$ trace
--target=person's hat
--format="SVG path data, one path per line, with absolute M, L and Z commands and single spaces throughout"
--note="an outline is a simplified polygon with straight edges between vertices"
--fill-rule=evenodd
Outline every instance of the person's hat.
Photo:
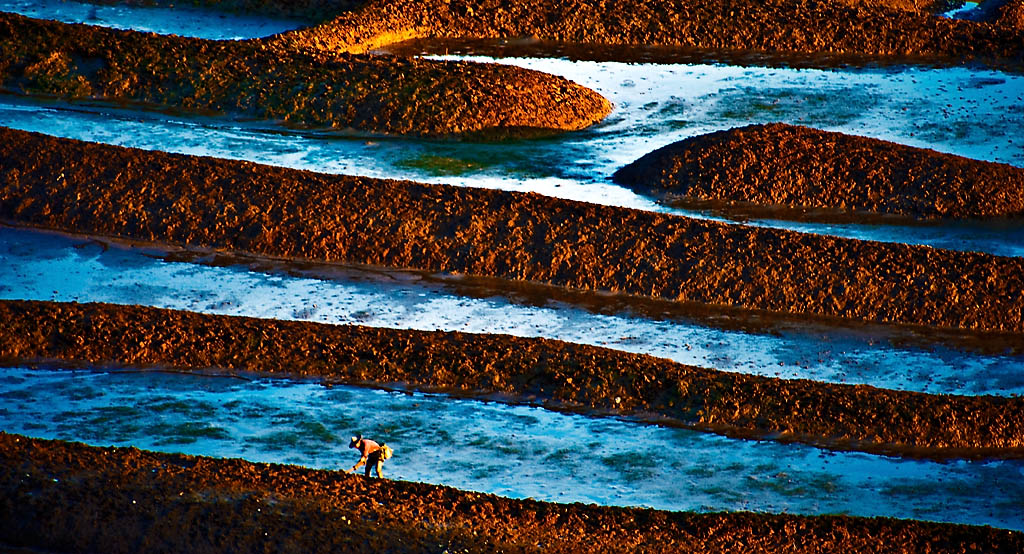
M 361 434 L 356 436 L 351 437 L 350 443 L 349 446 L 351 448 L 355 448 L 358 444 L 361 439 Z

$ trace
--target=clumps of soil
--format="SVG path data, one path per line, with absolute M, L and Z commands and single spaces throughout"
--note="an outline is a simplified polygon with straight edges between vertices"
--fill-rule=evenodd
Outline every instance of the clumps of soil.
M 274 121 L 298 127 L 431 136 L 507 133 L 518 130 L 577 130 L 598 121 L 610 111 L 610 103 L 595 92 L 558 77 L 511 66 L 373 56 L 334 55 L 322 52 L 312 55 L 271 49 L 261 41 L 213 41 L 36 20 L 12 14 L 0 14 L 0 90 L 21 94 L 53 96 L 74 100 L 126 103 L 146 107 Z
M 1024 216 L 1024 170 L 1009 165 L 980 161 L 875 139 L 782 124 L 748 126 L 685 139 L 651 152 L 617 171 L 612 179 L 636 191 L 670 200 L 735 202 L 758 205 L 862 211 L 924 219 L 1014 217 Z
M 0 220 L 85 234 L 306 260 L 383 266 L 528 281 L 586 291 L 616 292 L 681 302 L 818 317 L 835 317 L 879 323 L 915 324 L 981 331 L 1024 332 L 1024 260 L 978 253 L 940 250 L 927 247 L 870 242 L 735 225 L 520 193 L 314 173 L 243 162 L 154 152 L 95 144 L 0 128 Z
M 1007 0 L 994 10 L 993 15 L 992 22 L 997 25 L 1007 28 L 1017 30 L 1024 30 L 1024 0 Z
M 788 552 L 1019 552 L 1024 550 L 1024 534 L 995 528 L 879 518 L 756 514 L 744 512 L 704 514 L 518 500 L 419 483 L 369 479 L 336 472 L 293 466 L 150 452 L 131 448 L 103 448 L 0 433 L 0 541 L 9 545 L 70 552 L 414 552 Z
M 377 0 L 322 25 L 279 35 L 277 40 L 294 48 L 308 47 L 338 51 L 361 52 L 415 37 L 513 39 L 528 37 L 571 43 L 653 45 L 720 50 L 753 50 L 770 52 L 852 54 L 885 57 L 929 57 L 957 63 L 965 59 L 996 59 L 1019 66 L 1024 59 L 1024 32 L 979 23 L 941 18 L 927 13 L 856 1 L 804 0 L 710 0 L 699 2 L 665 2 L 661 0 L 624 0 L 606 3 L 589 0 Z
M 940 458 L 963 457 L 1024 457 L 1024 398 L 940 395 L 745 375 L 689 366 L 650 356 L 552 340 L 499 335 L 417 331 L 232 317 L 132 306 L 15 301 L 0 301 L 0 360 L 17 365 L 56 362 L 59 367 L 165 367 L 201 371 L 207 369 L 317 376 L 329 382 L 379 386 L 399 383 L 422 390 L 441 390 L 461 394 L 546 403 L 549 407 L 636 416 L 731 436 L 796 441 L 834 448 Z

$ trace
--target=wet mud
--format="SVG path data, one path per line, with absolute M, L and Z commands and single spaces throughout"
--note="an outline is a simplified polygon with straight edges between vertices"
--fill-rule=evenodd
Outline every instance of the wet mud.
M 1024 169 L 951 155 L 881 140 L 784 124 L 746 126 L 685 139 L 653 151 L 617 171 L 612 178 L 639 193 L 679 202 L 731 202 L 743 205 L 782 206 L 793 208 L 820 208 L 854 212 L 859 211 L 926 219 L 1006 218 L 1024 216 Z
M 741 2 L 720 0 L 692 3 L 651 0 L 630 0 L 626 2 L 563 1 L 453 0 L 378 0 L 317 27 L 280 34 L 277 41 L 290 47 L 359 52 L 414 38 L 476 38 L 537 39 L 574 43 L 654 45 L 721 50 L 748 50 L 800 53 L 837 53 L 886 57 L 930 57 L 957 64 L 966 59 L 985 59 L 1020 67 L 1024 59 L 1024 32 L 987 24 L 936 17 L 924 12 L 858 2 L 800 1 L 778 0 Z
M 388 134 L 432 136 L 504 136 L 581 129 L 599 120 L 611 110 L 610 103 L 595 92 L 558 77 L 511 66 L 398 58 L 387 56 L 356 56 L 325 53 L 306 54 L 271 48 L 261 41 L 215 41 L 44 21 L 0 13 L 0 89 L 15 94 L 51 96 L 78 102 L 122 103 L 139 107 L 276 122 L 295 127 Z
M 142 151 L 6 130 L 0 133 L 0 218 L 13 223 L 80 233 L 313 261 L 352 263 L 534 282 L 580 290 L 620 293 L 745 310 L 760 310 L 814 318 L 837 318 L 878 323 L 922 325 L 1009 334 L 1012 340 L 1024 331 L 1024 259 L 846 239 L 742 226 L 518 193 L 329 175 L 224 160 Z
M 937 458 L 972 457 L 1024 458 L 1024 397 L 938 395 L 800 380 L 787 380 L 723 372 L 680 364 L 664 359 L 554 340 L 453 332 L 399 330 L 211 315 L 133 306 L 0 300 L 0 360 L 17 364 L 36 363 L 94 367 L 165 367 L 194 371 L 219 370 L 311 376 L 338 383 L 418 389 L 542 404 L 552 408 L 621 415 L 733 436 L 803 442 L 830 448 Z
M 10 545 L 60 551 L 134 552 L 143 551 L 212 552 L 234 551 L 369 552 L 839 552 L 1020 552 L 1024 547 L 1024 534 L 993 528 L 878 518 L 777 515 L 749 513 L 695 513 L 516 500 L 433 485 L 365 478 L 303 467 L 149 452 L 131 448 L 96 448 L 77 443 L 40 440 L 2 433 L 0 442 L 0 541 Z

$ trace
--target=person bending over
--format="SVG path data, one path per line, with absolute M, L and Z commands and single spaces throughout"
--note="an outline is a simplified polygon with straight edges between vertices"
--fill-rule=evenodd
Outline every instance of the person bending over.
M 378 478 L 383 478 L 382 468 L 384 460 L 390 458 L 390 447 L 385 445 L 381 445 L 374 441 L 359 435 L 351 438 L 349 447 L 359 449 L 361 456 L 357 463 L 346 473 L 353 473 L 361 466 L 365 464 L 365 477 L 370 478 L 371 468 L 375 468 L 376 474 Z

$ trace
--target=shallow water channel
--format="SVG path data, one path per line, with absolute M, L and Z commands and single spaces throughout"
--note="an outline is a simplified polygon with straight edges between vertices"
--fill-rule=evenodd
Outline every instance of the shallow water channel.
M 666 207 L 609 181 L 613 171 L 654 149 L 687 137 L 748 124 L 779 121 L 889 140 L 979 159 L 1024 166 L 1024 76 L 980 67 L 875 66 L 822 69 L 727 65 L 719 63 L 631 63 L 540 58 L 451 55 L 434 57 L 513 64 L 562 76 L 599 91 L 616 105 L 612 115 L 588 130 L 541 140 L 475 143 L 308 132 L 231 119 L 181 116 L 56 101 L 50 102 L 0 95 L 0 124 L 9 127 L 116 145 L 245 160 L 310 170 L 542 193 L 550 196 L 714 219 L 737 218 L 746 224 L 786 228 L 807 232 L 1024 257 L 1024 222 L 1009 222 L 915 225 L 794 222 Z M 164 21 L 144 9 L 121 6 L 118 26 L 158 26 Z M 422 42 L 422 54 L 445 52 L 444 42 Z M 162 32 L 184 33 L 187 29 L 169 19 Z M 59 16 L 38 8 L 37 17 Z M 235 36 L 229 25 L 220 38 Z M 73 11 L 62 20 L 75 20 Z
M 711 434 L 425 394 L 404 394 L 279 379 L 245 379 L 160 373 L 116 373 L 0 369 L 0 429 L 35 436 L 337 469 L 351 466 L 355 458 L 346 446 L 350 432 L 386 439 L 398 453 L 387 465 L 388 476 L 510 496 L 682 510 L 751 510 L 810 514 L 841 513 L 981 524 L 1024 530 L 1024 461 L 933 462 L 825 451 L 801 445 L 730 439 Z M 311 170 L 523 191 L 592 202 L 719 219 L 737 216 L 668 208 L 609 182 L 613 170 L 658 147 L 689 136 L 752 123 L 781 121 L 885 139 L 1024 167 L 1024 77 L 989 69 L 910 66 L 810 69 L 714 63 L 629 63 L 522 57 L 471 57 L 469 51 L 443 58 L 497 61 L 562 75 L 599 91 L 615 103 L 615 112 L 591 130 L 540 140 L 480 144 L 300 131 L 250 121 L 186 116 L 1 95 L 0 125 L 59 136 L 133 147 L 238 159 Z M 222 314 L 429 330 L 438 329 L 545 337 L 642 353 L 729 371 L 937 393 L 1024 395 L 1024 356 L 984 354 L 916 340 L 894 330 L 795 325 L 662 313 L 616 298 L 582 305 L 521 288 L 400 271 L 304 264 L 176 252 L 0 226 L 0 298 L 137 304 Z M 211 38 L 257 37 L 297 26 L 296 22 L 214 15 L 207 11 L 101 6 L 59 1 L 0 0 L 0 9 L 46 18 Z M 750 220 L 743 223 L 1024 257 L 1024 224 L 857 225 Z M 424 55 L 445 52 L 426 44 Z
M 739 315 L 727 321 L 701 320 L 677 316 L 630 313 L 627 300 L 608 298 L 608 306 L 582 307 L 522 291 L 460 281 L 448 281 L 421 274 L 354 267 L 301 265 L 238 259 L 219 260 L 217 265 L 170 262 L 164 252 L 48 233 L 0 226 L 0 298 L 132 304 L 232 315 L 428 330 L 436 329 L 551 338 L 668 358 L 684 363 L 736 372 L 844 383 L 863 383 L 881 387 L 935 393 L 1024 395 L 1024 356 L 992 355 L 963 351 L 936 344 L 915 346 L 903 343 L 895 330 L 865 330 L 807 326 L 769 327 L 758 321 L 744 322 Z M 736 330 L 746 322 L 754 328 Z
M 348 437 L 356 432 L 385 440 L 397 453 L 385 466 L 386 476 L 520 498 L 703 511 L 736 510 L 899 517 L 1024 529 L 1024 461 L 1005 461 L 936 463 L 854 453 L 836 453 L 805 446 L 730 439 L 704 433 L 556 413 L 539 408 L 460 400 L 437 395 L 393 393 L 347 387 L 325 388 L 316 383 L 285 380 L 230 378 L 160 373 L 104 373 L 0 368 L 0 422 L 5 430 L 39 437 L 81 441 L 97 445 L 129 445 L 146 449 L 339 469 L 351 467 L 357 457 L 347 446 Z

